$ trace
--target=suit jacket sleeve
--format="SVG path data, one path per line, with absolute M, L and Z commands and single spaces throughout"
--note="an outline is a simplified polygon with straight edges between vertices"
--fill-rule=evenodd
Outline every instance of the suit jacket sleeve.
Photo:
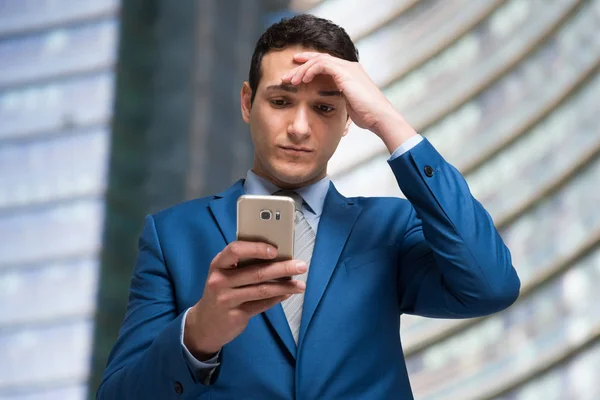
M 424 140 L 406 153 L 389 161 L 401 190 L 413 206 L 400 247 L 398 282 L 399 303 L 402 312 L 431 317 L 452 318 L 478 317 L 500 311 L 513 303 L 519 295 L 520 281 L 512 264 L 510 252 L 497 231 L 490 216 L 480 203 L 472 196 L 463 176 L 440 155 L 428 141 Z
M 207 390 L 208 386 L 203 385 L 191 371 L 185 359 L 181 343 L 182 318 L 184 313 L 177 313 L 172 282 L 163 256 L 152 216 L 147 216 L 139 242 L 139 255 L 134 270 L 130 287 L 130 295 L 126 315 L 120 331 L 118 339 L 111 353 L 101 384 L 97 393 L 97 399 L 173 399 L 192 394 L 198 396 Z

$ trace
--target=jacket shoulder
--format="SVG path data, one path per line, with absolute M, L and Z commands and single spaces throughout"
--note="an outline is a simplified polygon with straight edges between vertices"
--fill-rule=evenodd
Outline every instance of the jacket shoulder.
M 169 207 L 152 214 L 151 214 L 155 221 L 163 223 L 172 220 L 180 220 L 183 218 L 189 218 L 190 215 L 200 215 L 207 211 L 208 205 L 216 196 L 211 195 L 200 198 L 185 201 Z

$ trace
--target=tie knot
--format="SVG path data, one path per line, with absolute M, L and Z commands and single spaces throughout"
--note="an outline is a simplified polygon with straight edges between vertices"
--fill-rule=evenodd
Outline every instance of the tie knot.
M 298 211 L 302 212 L 302 206 L 303 200 L 301 196 L 297 193 L 295 191 L 287 190 L 281 190 L 275 193 L 274 194 L 274 195 L 279 196 L 285 196 L 289 197 L 293 199 L 295 204 L 295 210 Z

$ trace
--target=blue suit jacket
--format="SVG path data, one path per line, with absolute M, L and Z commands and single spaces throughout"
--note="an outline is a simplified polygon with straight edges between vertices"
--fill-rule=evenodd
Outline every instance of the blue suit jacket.
M 180 340 L 183 312 L 201 298 L 211 259 L 230 242 L 235 240 L 236 222 L 236 200 L 242 193 L 242 180 L 220 194 L 184 203 L 148 217 L 140 240 L 138 260 L 134 270 L 127 313 L 98 393 L 99 399 L 371 399 L 411 399 L 412 395 L 399 336 L 399 322 L 402 312 L 434 317 L 459 318 L 482 316 L 504 309 L 517 300 L 520 284 L 509 253 L 486 211 L 471 195 L 463 177 L 437 153 L 428 141 L 424 140 L 407 153 L 391 161 L 390 165 L 403 192 L 410 201 L 396 198 L 345 198 L 331 185 L 324 204 L 307 284 L 297 349 L 280 304 L 252 318 L 244 332 L 222 348 L 219 367 L 211 385 L 204 385 L 193 375 L 184 359 Z

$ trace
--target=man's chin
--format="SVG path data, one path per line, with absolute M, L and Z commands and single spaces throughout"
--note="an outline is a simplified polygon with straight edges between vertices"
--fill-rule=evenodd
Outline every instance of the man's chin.
M 274 176 L 280 184 L 293 185 L 300 185 L 314 180 L 318 173 L 312 170 L 306 169 L 298 169 L 287 168 L 283 169 L 279 169 L 274 171 Z

